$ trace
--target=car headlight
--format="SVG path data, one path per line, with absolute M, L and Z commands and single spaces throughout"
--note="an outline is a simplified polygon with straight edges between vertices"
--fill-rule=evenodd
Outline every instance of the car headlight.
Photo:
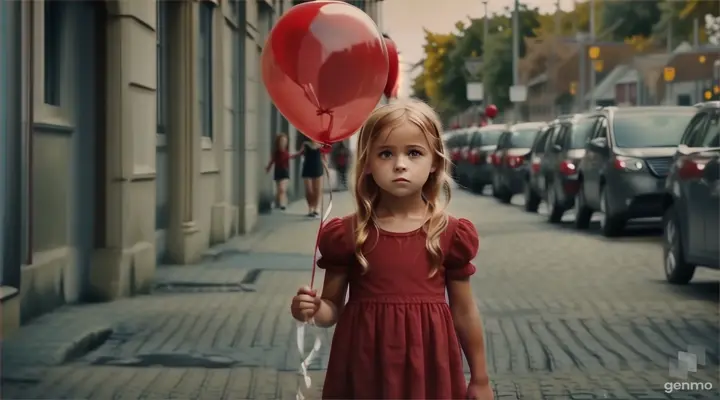
M 633 172 L 642 170 L 644 167 L 644 161 L 636 158 L 623 156 L 616 156 L 614 162 L 615 167 L 620 170 L 627 171 L 633 171 Z

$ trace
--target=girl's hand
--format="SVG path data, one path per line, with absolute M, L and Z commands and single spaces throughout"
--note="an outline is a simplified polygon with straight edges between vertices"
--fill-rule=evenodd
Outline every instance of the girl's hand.
M 291 312 L 293 317 L 300 322 L 306 322 L 312 319 L 319 309 L 320 308 L 321 300 L 317 295 L 317 291 L 305 286 L 298 289 L 297 295 L 293 297 L 291 305 Z
M 466 395 L 467 399 L 476 400 L 494 400 L 494 395 L 493 391 L 488 382 L 475 382 L 471 381 L 468 386 Z

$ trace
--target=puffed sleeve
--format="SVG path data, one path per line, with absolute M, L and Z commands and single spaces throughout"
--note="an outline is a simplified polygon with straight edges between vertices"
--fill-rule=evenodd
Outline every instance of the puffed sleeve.
M 458 219 L 455 224 L 455 228 L 451 238 L 450 247 L 445 260 L 446 277 L 450 279 L 461 279 L 466 278 L 474 274 L 476 270 L 475 266 L 470 262 L 477 254 L 479 243 L 479 239 L 474 225 L 468 219 Z
M 350 244 L 351 242 L 349 235 L 352 233 L 348 231 L 346 220 L 339 218 L 333 218 L 324 224 L 323 228 L 320 234 L 318 245 L 320 253 L 320 257 L 317 262 L 317 266 L 322 269 L 338 271 L 339 272 L 347 271 L 354 257 L 354 252 Z

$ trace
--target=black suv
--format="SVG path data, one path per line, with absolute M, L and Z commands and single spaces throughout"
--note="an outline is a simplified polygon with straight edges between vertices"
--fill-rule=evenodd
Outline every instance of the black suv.
M 718 223 L 720 213 L 720 101 L 698 105 L 698 111 L 686 128 L 676 152 L 666 183 L 663 228 L 664 226 L 663 245 L 664 267 L 666 278 L 672 284 L 686 284 L 691 280 L 698 265 L 714 268 L 720 268 L 720 228 Z
M 604 236 L 615 236 L 621 233 L 630 218 L 662 217 L 665 186 L 665 179 L 671 166 L 673 156 L 686 126 L 698 109 L 694 107 L 666 106 L 624 108 L 610 107 L 598 110 L 589 116 L 593 121 L 592 133 L 586 147 L 586 152 L 579 166 L 580 187 L 575 201 L 576 215 L 575 226 L 580 229 L 588 228 L 592 213 L 597 210 L 602 212 L 601 229 Z
M 560 222 L 565 212 L 573 207 L 579 184 L 578 164 L 585 154 L 585 147 L 594 124 L 595 120 L 585 114 L 573 114 L 559 117 L 549 125 L 548 130 L 542 133 L 539 137 L 530 156 L 530 167 L 525 191 L 526 201 L 526 211 L 536 212 L 541 199 L 545 199 L 549 210 L 548 221 L 552 223 Z

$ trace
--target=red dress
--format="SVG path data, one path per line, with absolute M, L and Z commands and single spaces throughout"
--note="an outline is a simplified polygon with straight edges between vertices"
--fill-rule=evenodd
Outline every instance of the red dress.
M 348 272 L 350 296 L 335 328 L 323 392 L 322 399 L 465 399 L 467 390 L 461 351 L 446 298 L 446 279 L 465 278 L 476 272 L 470 261 L 475 257 L 478 247 L 477 231 L 469 220 L 450 218 L 448 227 L 441 237 L 441 245 L 444 256 L 444 270 L 429 278 L 431 269 L 425 246 L 426 234 L 421 230 L 405 233 L 388 232 L 373 228 L 363 250 L 371 268 L 362 276 L 362 269 L 354 255 L 353 217 L 331 219 L 322 231 L 319 245 L 322 258 L 317 262 L 320 268 Z

